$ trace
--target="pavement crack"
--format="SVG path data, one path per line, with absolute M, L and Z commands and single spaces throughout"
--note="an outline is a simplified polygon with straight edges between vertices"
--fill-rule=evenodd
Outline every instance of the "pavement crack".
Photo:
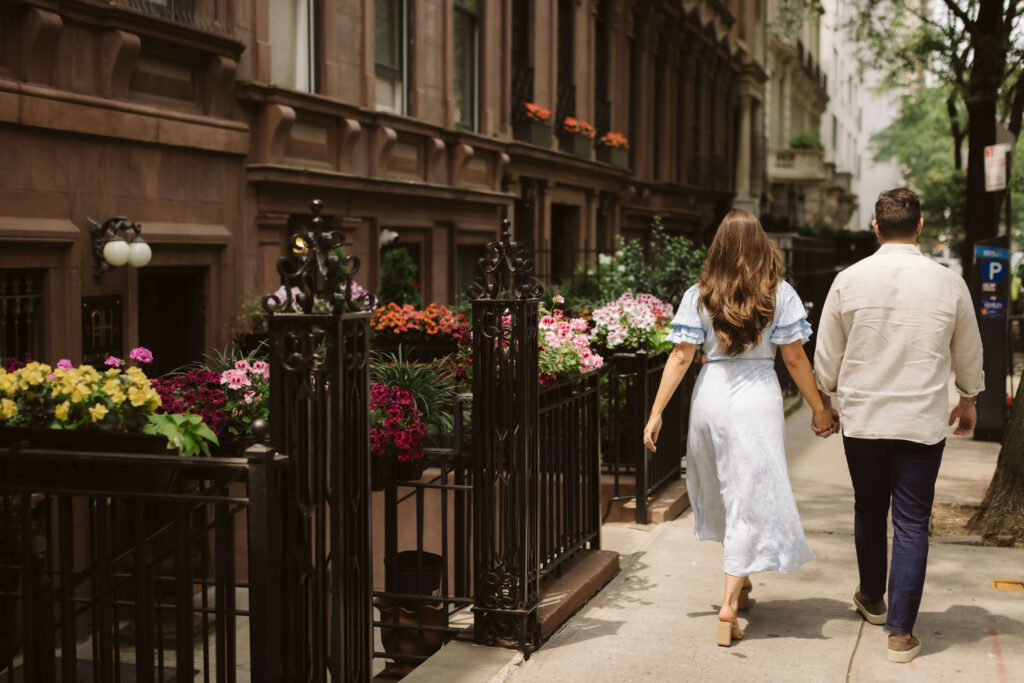
M 861 621 L 856 641 L 850 656 L 846 678 L 846 683 L 849 683 L 851 680 L 853 663 L 856 652 L 859 646 L 864 628 L 864 621 Z

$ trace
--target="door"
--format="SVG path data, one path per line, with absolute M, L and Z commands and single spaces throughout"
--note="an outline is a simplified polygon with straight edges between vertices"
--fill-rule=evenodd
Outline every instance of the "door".
M 205 341 L 206 267 L 147 267 L 139 271 L 139 343 L 152 352 L 154 359 L 152 365 L 146 368 L 148 376 L 158 376 L 203 360 Z

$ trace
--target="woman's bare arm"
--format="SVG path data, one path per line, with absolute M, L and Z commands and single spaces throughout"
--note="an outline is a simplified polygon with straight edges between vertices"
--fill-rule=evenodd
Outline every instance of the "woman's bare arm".
M 644 443 L 652 451 L 656 451 L 656 444 L 662 425 L 662 413 L 683 378 L 693 359 L 697 346 L 690 343 L 683 342 L 675 345 L 666 362 L 648 422 L 644 430 Z

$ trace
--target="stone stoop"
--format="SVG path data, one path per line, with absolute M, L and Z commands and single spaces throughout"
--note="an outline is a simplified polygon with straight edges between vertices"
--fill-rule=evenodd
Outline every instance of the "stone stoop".
M 670 482 L 659 489 L 647 506 L 647 519 L 640 522 L 646 524 L 656 524 L 672 520 L 688 508 L 690 504 L 685 479 L 681 478 Z M 636 498 L 625 502 L 622 506 L 622 521 L 627 522 L 635 520 L 636 510 Z

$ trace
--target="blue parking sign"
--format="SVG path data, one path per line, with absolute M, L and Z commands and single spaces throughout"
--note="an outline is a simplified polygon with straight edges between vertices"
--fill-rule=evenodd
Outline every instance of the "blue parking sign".
M 1006 262 L 1000 259 L 994 259 L 981 262 L 981 273 L 984 282 L 1000 282 L 1005 278 L 1008 270 L 1008 266 Z

